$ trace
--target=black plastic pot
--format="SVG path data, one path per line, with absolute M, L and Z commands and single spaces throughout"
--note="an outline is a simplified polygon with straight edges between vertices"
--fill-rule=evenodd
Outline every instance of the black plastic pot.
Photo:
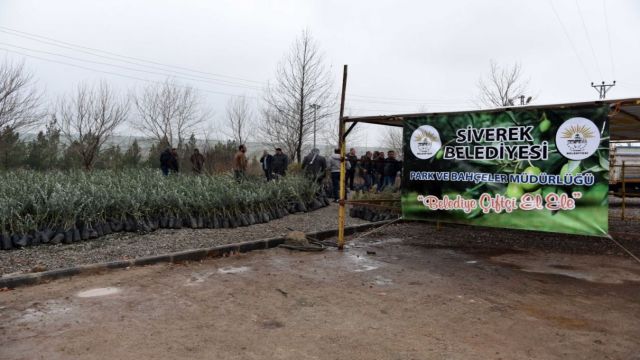
M 51 229 L 47 228 L 42 231 L 42 242 L 45 243 L 49 243 L 55 235 L 55 232 Z
M 159 226 L 162 228 L 169 228 L 169 218 L 165 216 L 162 216 L 160 219 Z
M 222 220 L 222 228 L 229 228 L 231 227 L 230 223 L 229 218 L 224 217 Z
M 7 234 L 0 234 L 0 248 L 3 250 L 10 250 L 13 248 L 13 244 L 11 240 L 11 237 Z
M 74 229 L 70 229 L 66 231 L 64 235 L 63 243 L 67 244 L 71 244 L 74 240 Z M 78 231 L 76 228 L 75 231 Z
M 64 239 L 65 238 L 65 234 L 63 233 L 56 233 L 56 234 L 52 236 L 49 243 L 53 245 L 56 245 L 61 243 Z

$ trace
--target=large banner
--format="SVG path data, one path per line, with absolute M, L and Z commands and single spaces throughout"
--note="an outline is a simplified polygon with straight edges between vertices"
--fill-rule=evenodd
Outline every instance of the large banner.
M 609 158 L 608 105 L 583 107 L 438 114 L 405 120 L 402 206 L 404 218 L 414 220 L 435 220 L 473 225 L 577 234 L 606 236 L 608 232 L 608 192 Z

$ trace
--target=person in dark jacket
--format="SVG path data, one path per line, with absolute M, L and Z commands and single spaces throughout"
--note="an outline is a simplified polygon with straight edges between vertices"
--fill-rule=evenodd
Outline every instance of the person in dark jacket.
M 378 152 L 378 156 L 375 160 L 375 167 L 376 177 L 375 182 L 377 185 L 377 191 L 381 191 L 382 188 L 384 183 L 384 174 L 385 160 L 384 153 L 385 152 L 382 151 Z
M 171 160 L 172 155 L 171 154 L 171 149 L 168 148 L 162 152 L 160 156 L 160 166 L 162 173 L 164 176 L 168 176 L 169 172 L 169 168 Z
M 171 152 L 171 156 L 169 162 L 169 170 L 175 173 L 179 173 L 179 166 L 177 149 L 172 147 Z
M 400 161 L 395 158 L 395 151 L 389 151 L 385 164 L 383 172 L 384 180 L 383 186 L 382 186 L 381 190 L 390 186 L 390 187 L 395 188 L 395 181 L 397 174 L 401 171 L 402 165 Z
M 321 184 L 325 176 L 327 165 L 326 159 L 320 155 L 319 149 L 315 148 L 308 155 L 304 157 L 302 164 L 302 168 L 307 176 L 315 181 L 319 184 Z
M 196 174 L 201 174 L 202 172 L 205 160 L 205 157 L 201 154 L 197 148 L 195 149 L 194 149 L 193 153 L 190 158 L 190 161 L 192 165 L 192 171 Z
M 349 161 L 350 165 L 350 169 L 346 172 L 346 181 L 348 189 L 352 191 L 354 190 L 354 182 L 357 164 L 358 163 L 358 159 L 356 154 L 356 150 L 352 147 L 346 157 L 346 160 Z
M 360 175 L 363 179 L 363 183 L 362 190 L 369 191 L 373 183 L 373 165 L 372 154 L 369 150 L 360 158 Z
M 276 152 L 273 156 L 272 163 L 271 161 L 273 173 L 277 177 L 281 177 L 286 175 L 286 171 L 288 167 L 288 156 L 282 152 L 282 148 L 276 148 Z
M 263 153 L 262 157 L 260 159 L 261 167 L 265 175 L 267 181 L 270 181 L 272 178 L 272 165 L 273 155 L 269 154 L 267 150 L 264 150 Z

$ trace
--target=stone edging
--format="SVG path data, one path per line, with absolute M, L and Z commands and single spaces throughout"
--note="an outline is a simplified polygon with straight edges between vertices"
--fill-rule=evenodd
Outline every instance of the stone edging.
M 209 258 L 216 258 L 228 256 L 237 253 L 243 253 L 255 250 L 261 250 L 276 247 L 285 241 L 284 237 L 270 238 L 212 247 L 189 250 L 128 260 L 123 260 L 84 265 L 35 273 L 23 274 L 5 277 L 0 277 L 0 288 L 13 288 L 44 283 L 54 280 L 79 275 L 94 274 L 109 270 L 162 263 L 179 263 L 187 261 L 198 261 Z M 390 221 L 380 221 L 373 223 L 358 225 L 345 228 L 345 234 L 348 235 L 380 226 Z M 321 240 L 336 236 L 339 230 L 335 229 L 306 234 L 310 237 Z

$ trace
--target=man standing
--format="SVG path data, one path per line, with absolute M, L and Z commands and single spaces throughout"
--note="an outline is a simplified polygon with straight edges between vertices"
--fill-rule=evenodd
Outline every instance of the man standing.
M 315 148 L 303 159 L 302 168 L 307 176 L 319 184 L 321 184 L 325 176 L 327 166 L 325 158 L 318 153 L 320 153 L 319 149 Z
M 373 166 L 372 155 L 371 151 L 367 151 L 360 159 L 360 173 L 363 180 L 363 184 L 362 189 L 368 191 L 369 191 L 372 185 L 373 173 Z
M 238 151 L 235 155 L 233 161 L 233 168 L 235 179 L 238 181 L 242 181 L 245 177 L 247 166 L 247 159 L 245 154 L 246 152 L 246 146 L 243 144 L 239 146 Z
M 171 156 L 172 158 L 171 150 L 172 149 L 168 148 L 161 153 L 160 158 L 160 165 L 162 173 L 164 176 L 168 176 L 170 168 Z
M 346 157 L 347 161 L 350 163 L 350 167 L 346 174 L 346 179 L 348 188 L 353 191 L 354 189 L 354 181 L 358 160 L 355 149 L 353 148 L 352 147 Z
M 179 171 L 179 166 L 177 149 L 176 148 L 172 148 L 170 153 L 169 164 L 169 170 L 177 174 Z
M 277 177 L 282 177 L 286 175 L 286 171 L 288 167 L 288 159 L 287 155 L 283 153 L 281 148 L 275 148 L 276 152 L 273 158 L 271 163 L 273 172 Z
M 338 202 L 340 194 L 339 190 L 340 184 L 340 170 L 341 162 L 340 149 L 335 149 L 333 154 L 330 156 L 329 163 L 329 167 L 331 175 L 334 202 Z M 346 170 L 350 170 L 350 162 L 346 161 L 345 168 L 346 166 Z
M 384 174 L 385 162 L 384 151 L 380 151 L 379 150 L 377 159 L 375 161 L 376 179 L 375 181 L 377 185 L 377 191 L 381 191 L 383 187 L 384 181 Z
M 197 148 L 195 148 L 190 158 L 190 161 L 192 165 L 192 171 L 196 174 L 201 174 L 203 169 L 203 167 L 205 160 L 204 156 L 201 154 Z
M 273 155 L 269 154 L 267 150 L 264 150 L 263 153 L 262 157 L 260 159 L 261 166 L 264 172 L 267 181 L 270 181 L 272 177 L 272 165 Z
M 384 182 L 381 190 L 389 186 L 393 189 L 395 188 L 395 180 L 398 173 L 401 169 L 401 162 L 395 158 L 395 152 L 391 150 L 392 151 L 388 151 L 388 155 L 385 163 L 383 175 L 384 175 Z

